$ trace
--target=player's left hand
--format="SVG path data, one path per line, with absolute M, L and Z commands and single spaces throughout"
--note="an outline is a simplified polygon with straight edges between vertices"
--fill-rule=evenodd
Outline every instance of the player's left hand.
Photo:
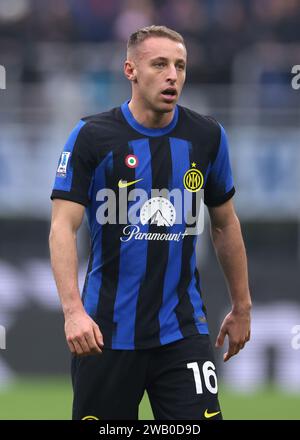
M 231 357 L 237 354 L 240 350 L 244 348 L 245 344 L 250 340 L 250 330 L 251 318 L 249 310 L 237 311 L 232 310 L 224 319 L 217 337 L 215 346 L 218 348 L 224 345 L 225 335 L 228 335 L 229 345 L 228 351 L 224 354 L 223 358 L 224 362 L 228 361 Z

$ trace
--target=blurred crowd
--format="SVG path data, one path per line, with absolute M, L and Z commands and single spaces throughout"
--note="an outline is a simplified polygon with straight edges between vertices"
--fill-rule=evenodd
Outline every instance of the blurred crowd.
M 281 42 L 285 43 L 300 42 L 300 0 L 294 0 L 0 0 L 0 50 L 17 44 L 25 46 L 44 41 L 73 43 L 84 42 L 93 42 L 126 41 L 130 33 L 141 27 L 151 24 L 164 24 L 182 33 L 185 38 L 189 52 L 189 63 L 192 74 L 190 80 L 195 79 L 202 82 L 212 82 L 231 83 L 231 66 L 236 54 L 258 42 Z M 29 57 L 31 52 L 27 50 L 25 52 Z M 24 64 L 29 60 L 23 59 Z

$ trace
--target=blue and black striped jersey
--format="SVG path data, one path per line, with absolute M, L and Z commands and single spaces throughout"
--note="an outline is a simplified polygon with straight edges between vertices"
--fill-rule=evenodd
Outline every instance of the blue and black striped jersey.
M 212 118 L 202 116 L 182 106 L 176 106 L 173 119 L 169 125 L 163 128 L 151 129 L 140 125 L 133 117 L 126 102 L 122 106 L 107 112 L 83 118 L 73 130 L 60 157 L 51 198 L 65 199 L 85 205 L 91 236 L 91 252 L 82 297 L 85 310 L 98 324 L 103 335 L 105 348 L 134 350 L 155 347 L 198 333 L 208 333 L 205 308 L 203 304 L 196 261 L 195 248 L 197 236 L 189 232 L 188 223 L 189 214 L 197 211 L 197 195 L 204 192 L 204 203 L 209 206 L 217 206 L 230 199 L 235 192 L 231 172 L 226 135 L 222 126 Z

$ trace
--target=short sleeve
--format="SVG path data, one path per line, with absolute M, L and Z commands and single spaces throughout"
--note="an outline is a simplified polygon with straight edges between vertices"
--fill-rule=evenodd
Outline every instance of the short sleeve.
M 56 198 L 73 201 L 87 206 L 89 202 L 89 191 L 95 166 L 95 160 L 92 153 L 91 146 L 91 136 L 87 126 L 86 122 L 81 120 L 72 131 L 68 139 L 60 156 L 56 173 L 55 180 L 51 196 L 52 200 Z
M 233 196 L 235 192 L 231 168 L 228 147 L 228 142 L 226 133 L 223 127 L 219 123 L 221 131 L 219 147 L 217 155 L 208 173 L 204 191 L 204 200 L 206 205 L 211 207 L 223 204 Z

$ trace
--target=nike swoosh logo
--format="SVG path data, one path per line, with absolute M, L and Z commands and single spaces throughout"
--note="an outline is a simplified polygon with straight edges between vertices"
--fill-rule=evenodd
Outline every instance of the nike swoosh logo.
M 215 416 L 220 413 L 220 411 L 216 412 L 208 413 L 208 411 L 206 408 L 204 415 L 205 418 L 210 418 Z
M 120 188 L 124 188 L 134 184 L 144 179 L 141 179 L 143 178 L 132 181 L 128 182 L 120 180 L 119 179 L 118 186 Z

